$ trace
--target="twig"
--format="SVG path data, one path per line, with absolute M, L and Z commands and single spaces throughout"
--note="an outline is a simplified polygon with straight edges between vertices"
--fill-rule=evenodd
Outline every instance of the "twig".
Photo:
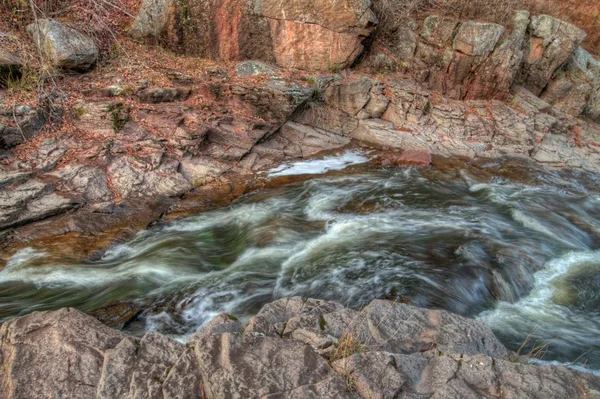
M 13 99 L 12 111 L 13 117 L 15 124 L 21 135 L 24 143 L 25 141 L 26 143 L 27 139 L 19 123 L 18 122 L 15 111 L 16 105 L 15 101 Z

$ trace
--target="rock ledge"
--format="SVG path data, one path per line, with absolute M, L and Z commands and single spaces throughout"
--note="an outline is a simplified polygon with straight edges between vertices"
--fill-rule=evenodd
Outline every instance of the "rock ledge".
M 281 299 L 266 305 L 245 327 L 231 315 L 221 314 L 196 333 L 185 346 L 158 333 L 146 333 L 140 340 L 106 327 L 92 317 L 73 309 L 34 313 L 8 321 L 0 327 L 0 397 L 7 398 L 225 398 L 234 397 L 257 398 L 569 398 L 600 398 L 600 378 L 561 367 L 523 364 L 510 361 L 508 352 L 485 324 L 440 310 L 429 310 L 377 299 L 360 311 L 345 308 L 339 303 L 295 297 Z

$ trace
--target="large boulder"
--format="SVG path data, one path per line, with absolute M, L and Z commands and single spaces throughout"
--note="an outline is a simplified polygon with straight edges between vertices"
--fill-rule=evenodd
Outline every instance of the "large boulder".
M 540 15 L 532 18 L 529 28 L 530 36 L 527 55 L 524 60 L 522 81 L 524 86 L 538 96 L 551 79 L 556 71 L 571 57 L 586 37 L 586 33 L 574 25 L 547 15 Z
M 483 56 L 488 54 L 493 51 L 498 41 L 505 30 L 503 26 L 490 23 L 482 23 L 469 21 L 461 24 L 455 37 L 454 36 L 453 47 L 454 49 L 468 55 L 477 56 Z
M 55 312 L 38 312 L 4 323 L 0 328 L 0 397 L 17 399 L 62 397 L 77 398 L 90 398 L 96 396 L 96 387 L 99 383 L 104 359 L 103 352 L 114 347 L 126 336 L 73 309 L 63 309 Z
M 74 70 L 87 70 L 96 63 L 99 55 L 99 49 L 92 39 L 76 30 L 62 24 L 57 21 L 50 19 L 41 19 L 36 23 L 30 24 L 26 29 L 32 36 L 36 45 L 52 63 L 55 67 Z
M 172 2 L 164 0 L 145 0 L 130 32 L 137 37 L 155 36 L 161 38 L 168 46 L 189 54 L 228 61 L 235 60 L 255 59 L 277 64 L 282 67 L 312 70 L 340 69 L 351 66 L 364 49 L 363 41 L 372 33 L 377 21 L 370 8 L 370 0 L 303 0 L 295 2 L 282 2 L 274 0 L 237 0 L 194 2 Z
M 161 34 L 169 21 L 171 9 L 173 4 L 173 0 L 143 0 L 140 10 L 137 16 L 129 30 L 129 34 L 135 38 L 153 37 L 158 38 Z

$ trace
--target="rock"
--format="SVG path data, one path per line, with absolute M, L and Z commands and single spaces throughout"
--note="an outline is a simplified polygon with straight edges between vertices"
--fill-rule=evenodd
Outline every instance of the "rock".
M 231 168 L 230 164 L 207 157 L 187 157 L 182 160 L 180 166 L 180 173 L 195 187 L 213 181 Z
M 547 15 L 532 17 L 530 25 L 531 38 L 528 44 L 528 53 L 524 60 L 522 81 L 524 86 L 538 96 L 551 79 L 554 73 L 570 58 L 586 37 L 586 33 L 575 26 Z
M 104 358 L 103 353 L 114 347 L 125 338 L 124 334 L 103 325 L 94 319 L 76 310 L 68 308 L 53 312 L 34 312 L 26 316 L 5 322 L 0 329 L 0 397 L 22 399 L 49 397 L 64 397 L 85 399 L 96 396 L 96 388 L 100 381 Z
M 430 15 L 425 19 L 423 27 L 419 34 L 426 42 L 441 46 L 445 46 L 451 43 L 456 32 L 459 22 L 453 19 L 443 17 L 436 15 Z
M 327 104 L 335 105 L 336 108 L 344 112 L 350 116 L 357 116 L 358 112 L 364 108 L 371 98 L 370 93 L 373 84 L 370 79 L 363 77 L 361 79 L 349 82 L 336 82 L 328 86 L 323 95 L 324 99 Z
M 8 172 L 2 171 L 0 168 L 0 188 L 5 188 L 11 185 L 17 185 L 23 183 L 32 177 L 33 173 L 29 172 L 22 172 L 18 171 Z
M 399 56 L 401 60 L 405 62 L 409 62 L 413 59 L 417 46 L 417 35 L 412 29 L 407 26 L 400 28 L 396 34 L 395 41 L 395 53 Z
M 0 191 L 0 229 L 5 229 L 10 227 L 17 226 L 41 220 L 60 214 L 77 207 L 79 204 L 75 201 L 61 196 L 51 192 L 53 187 L 36 180 L 30 180 L 15 187 L 8 187 Z
M 315 89 L 293 82 L 272 79 L 261 85 L 235 85 L 231 87 L 233 105 L 240 105 L 253 116 L 269 121 L 276 125 L 280 125 L 286 122 L 296 110 L 303 106 L 314 95 Z
M 53 171 L 47 175 L 59 178 L 56 188 L 66 193 L 80 195 L 86 202 L 93 203 L 106 202 L 112 200 L 114 197 L 108 186 L 106 174 L 98 168 L 91 168 L 80 165 L 69 164 L 63 168 Z
M 235 316 L 225 313 L 221 313 L 213 318 L 205 325 L 201 328 L 188 340 L 187 345 L 190 347 L 195 347 L 198 341 L 204 336 L 212 334 L 235 333 L 244 333 L 244 327 L 240 321 Z
M 143 310 L 133 303 L 127 302 L 117 302 L 105 306 L 88 313 L 94 317 L 105 325 L 116 328 L 121 328 L 126 324 L 136 318 Z
M 520 72 L 524 55 L 523 49 L 523 45 L 526 39 L 527 31 L 530 21 L 529 16 L 531 15 L 526 11 L 517 11 L 514 16 L 512 30 L 507 40 L 503 40 L 496 48 L 477 68 L 477 73 L 470 74 L 466 81 L 467 87 L 464 99 L 476 100 L 479 99 L 497 99 L 505 101 L 510 97 L 510 91 L 516 79 Z
M 556 108 L 566 113 L 577 117 L 582 114 L 586 108 L 594 87 L 594 82 L 593 77 L 589 77 L 583 69 L 578 66 L 575 62 L 570 62 L 565 69 L 558 74 L 547 86 L 540 97 Z
M 34 313 L 7 321 L 0 327 L 0 396 L 17 399 L 56 397 L 82 398 L 139 398 L 188 399 L 237 397 L 278 399 L 289 398 L 499 398 L 535 397 L 546 398 L 597 398 L 600 391 L 600 378 L 562 367 L 521 364 L 479 353 L 454 352 L 464 343 L 479 340 L 478 322 L 440 311 L 421 309 L 377 299 L 362 311 L 355 311 L 333 302 L 295 297 L 281 299 L 264 306 L 242 333 L 240 323 L 223 313 L 212 320 L 185 346 L 158 333 L 146 333 L 140 340 L 104 326 L 92 317 L 73 309 Z M 376 346 L 344 344 L 345 340 L 336 338 L 347 323 L 354 323 L 353 337 L 357 339 L 364 333 L 381 342 Z M 424 337 L 431 340 L 459 339 L 454 343 L 448 342 L 419 349 L 413 345 Z M 472 348 L 489 352 L 494 347 L 482 344 Z M 393 349 L 413 347 L 409 353 L 398 353 Z M 314 339 L 329 347 L 318 350 Z
M 151 398 L 155 397 L 162 392 L 162 385 L 167 379 L 171 370 L 177 363 L 184 350 L 183 345 L 160 334 L 147 332 L 139 342 L 131 338 L 125 338 L 116 346 L 107 350 L 104 355 L 104 361 L 100 378 L 97 384 L 97 398 L 101 399 L 124 398 L 135 398 L 140 397 Z
M 141 102 L 148 103 L 158 103 L 178 101 L 184 101 L 189 97 L 191 93 L 191 89 L 175 88 L 171 88 L 152 87 L 144 89 L 137 92 L 137 95 Z
M 0 108 L 0 150 L 7 150 L 17 146 L 35 137 L 44 126 L 50 116 L 54 116 L 58 117 L 60 115 L 51 115 L 49 111 L 43 108 L 33 109 L 28 106 L 16 106 L 12 107 L 7 107 L 4 109 Z
M 597 390 L 598 380 L 590 375 L 576 373 L 563 367 L 533 366 L 492 359 L 483 355 L 467 356 L 447 355 L 435 350 L 421 354 L 405 355 L 394 355 L 382 352 L 359 353 L 347 358 L 336 361 L 332 365 L 337 372 L 353 382 L 358 393 L 365 398 L 415 397 L 422 398 L 492 398 L 503 396 L 508 397 L 583 398 Z
M 420 356 L 395 355 L 383 352 L 356 353 L 349 357 L 335 361 L 332 366 L 337 373 L 352 381 L 354 389 L 364 398 L 394 398 L 403 393 L 414 391 L 418 375 L 414 375 L 423 370 L 427 364 L 427 359 Z
M 268 336 L 282 336 L 285 331 L 285 327 L 288 321 L 294 317 L 302 313 L 312 313 L 316 314 L 333 312 L 344 309 L 343 306 L 335 302 L 312 299 L 306 299 L 299 297 L 281 298 L 262 307 L 257 315 L 251 318 L 246 328 L 246 332 L 254 332 L 264 334 Z
M 454 36 L 453 47 L 454 49 L 468 55 L 475 56 L 483 56 L 493 51 L 499 39 L 505 31 L 504 27 L 500 25 L 489 23 L 481 23 L 469 21 L 461 24 L 455 37 Z
M 14 80 L 20 78 L 21 70 L 23 63 L 20 58 L 4 50 L 0 49 L 0 87 L 6 87 L 9 80 Z
M 113 136 L 121 130 L 129 119 L 129 109 L 121 101 L 110 101 L 90 102 L 83 100 L 76 102 L 72 110 L 73 116 L 73 122 L 76 127 L 86 132 L 93 133 L 94 135 L 106 137 Z
M 142 160 L 131 157 L 122 157 L 117 159 L 108 166 L 107 173 L 112 183 L 113 189 L 119 194 L 120 198 L 126 198 L 132 196 L 140 196 L 157 195 L 167 197 L 176 196 L 180 195 L 192 188 L 189 182 L 177 171 L 179 163 L 169 163 L 168 159 L 160 160 L 158 165 L 154 166 Z
M 340 340 L 351 336 L 366 351 L 380 350 L 401 354 L 414 353 L 436 347 L 447 353 L 459 353 L 472 355 L 481 353 L 498 358 L 506 357 L 508 352 L 487 326 L 479 322 L 461 317 L 444 311 L 426 310 L 389 301 L 375 300 L 360 312 L 345 309 L 338 304 L 332 302 L 309 300 L 305 301 L 298 297 L 281 299 L 265 306 L 248 324 L 246 332 L 257 332 L 270 336 L 293 336 L 295 330 L 301 329 L 305 332 L 311 332 L 323 337 L 332 336 Z
M 347 0 L 343 4 L 324 0 L 303 0 L 293 3 L 284 3 L 274 0 L 255 2 L 250 0 L 215 2 L 191 5 L 167 1 L 148 0 L 143 3 L 138 16 L 130 31 L 137 37 L 153 36 L 163 38 L 167 46 L 194 55 L 226 61 L 259 60 L 269 63 L 275 63 L 281 67 L 311 70 L 341 69 L 351 66 L 364 49 L 363 41 L 371 34 L 377 22 L 368 0 Z
M 292 340 L 251 335 L 225 333 L 223 334 L 211 334 L 200 337 L 195 347 L 205 392 L 207 398 L 243 397 L 253 398 L 266 397 L 287 397 L 288 393 L 301 398 L 299 390 L 306 392 L 319 390 L 318 386 L 329 380 L 340 381 L 337 385 L 338 389 L 329 393 L 333 397 L 352 397 L 347 391 L 342 377 L 336 375 L 325 360 L 308 346 Z
M 151 37 L 158 38 L 165 29 L 170 17 L 171 10 L 173 6 L 173 0 L 144 0 L 140 6 L 140 10 L 128 32 L 132 37 L 137 38 Z
M 283 157 L 301 158 L 312 156 L 322 151 L 338 148 L 349 144 L 350 140 L 346 138 L 318 129 L 292 122 L 287 122 L 274 137 L 254 147 L 253 151 L 260 154 Z
M 382 165 L 385 166 L 392 166 L 390 165 L 402 166 L 406 165 L 413 166 L 426 166 L 430 165 L 432 161 L 431 154 L 425 151 L 413 150 L 405 150 L 399 155 L 394 155 L 387 158 L 383 160 Z
M 281 74 L 281 69 L 273 67 L 263 62 L 257 61 L 243 61 L 245 62 L 238 63 L 235 68 L 235 72 L 238 77 L 246 77 L 262 75 L 267 75 L 272 77 Z
M 35 43 L 42 52 L 49 58 L 53 65 L 60 68 L 76 70 L 87 70 L 96 63 L 99 53 L 99 49 L 92 39 L 71 28 L 51 19 L 40 19 L 37 26 L 32 24 L 27 27 L 27 31 L 32 35 Z

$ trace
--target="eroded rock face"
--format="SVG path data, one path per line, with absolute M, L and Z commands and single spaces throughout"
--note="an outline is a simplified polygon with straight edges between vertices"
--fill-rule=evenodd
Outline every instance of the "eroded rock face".
M 152 36 L 164 36 L 168 45 L 186 53 L 228 61 L 233 60 L 256 59 L 277 64 L 282 67 L 312 70 L 325 70 L 329 68 L 344 68 L 350 66 L 364 49 L 363 42 L 371 33 L 377 22 L 368 0 L 304 0 L 297 2 L 281 2 L 273 0 L 240 0 L 212 1 L 187 4 L 153 0 L 144 2 L 132 29 L 132 34 L 137 37 Z
M 358 78 L 334 82 L 325 90 L 319 107 L 305 109 L 293 116 L 293 130 L 297 132 L 317 132 L 331 145 L 342 139 L 348 138 L 382 147 L 419 153 L 474 158 L 479 156 L 493 158 L 508 154 L 532 158 L 539 162 L 555 166 L 571 166 L 592 171 L 597 170 L 600 154 L 595 143 L 600 139 L 600 131 L 595 124 L 573 117 L 536 96 L 525 88 L 515 87 L 512 104 L 496 100 L 452 100 L 425 89 L 414 81 L 406 78 L 387 79 L 383 85 L 379 82 L 365 78 Z M 261 144 L 261 148 L 284 148 L 291 154 L 299 154 L 300 150 L 284 139 L 289 134 L 286 127 L 271 139 Z M 301 142 L 311 135 L 296 135 Z
M 258 398 L 442 398 L 506 398 L 535 397 L 552 398 L 597 398 L 600 391 L 600 378 L 562 367 L 521 364 L 506 360 L 507 351 L 482 323 L 445 312 L 422 309 L 378 299 L 359 312 L 333 302 L 295 297 L 279 299 L 265 306 L 250 322 L 244 331 L 242 324 L 230 315 L 222 314 L 201 328 L 186 346 L 157 333 L 147 333 L 140 339 L 128 336 L 101 324 L 93 318 L 73 309 L 64 309 L 52 312 L 38 312 L 5 322 L 0 328 L 0 397 L 14 399 L 38 397 L 103 398 L 211 399 L 231 397 Z M 352 346 L 344 344 L 349 336 L 354 340 Z
M 546 15 L 532 16 L 526 11 L 516 11 L 510 30 L 497 24 L 469 21 L 463 21 L 431 14 L 423 22 L 420 28 L 417 23 L 405 25 L 398 33 L 398 39 L 391 45 L 397 61 L 387 62 L 383 54 L 368 56 L 365 66 L 373 71 L 384 72 L 388 70 L 410 71 L 413 77 L 427 89 L 441 93 L 450 99 L 465 100 L 509 100 L 517 86 L 522 86 L 568 115 L 589 117 L 597 121 L 600 116 L 598 109 L 600 71 L 596 60 L 579 47 L 586 36 L 585 32 L 570 24 Z
M 528 45 L 528 50 L 525 62 L 522 80 L 526 88 L 538 96 L 550 80 L 557 69 L 561 66 L 570 58 L 586 37 L 586 33 L 577 27 L 564 21 L 546 15 L 534 16 L 529 27 L 531 35 Z
M 67 69 L 80 70 L 86 70 L 93 66 L 98 59 L 99 49 L 92 39 L 71 28 L 51 19 L 39 19 L 37 25 L 32 24 L 27 27 L 27 30 L 33 38 L 35 43 L 38 47 L 56 67 Z

